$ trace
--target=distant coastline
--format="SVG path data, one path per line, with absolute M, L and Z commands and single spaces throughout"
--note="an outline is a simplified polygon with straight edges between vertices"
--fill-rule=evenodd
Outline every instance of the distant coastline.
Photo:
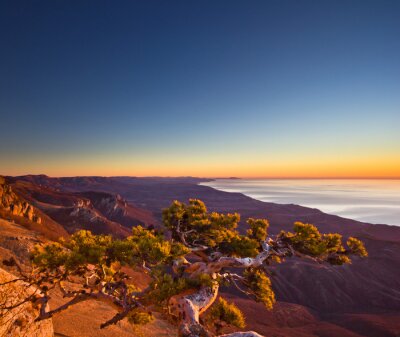
M 282 204 L 295 204 L 312 208 L 316 208 L 326 213 L 371 223 L 400 226 L 400 179 L 395 179 L 217 179 L 207 182 L 201 182 L 200 185 L 208 186 L 221 191 L 241 193 L 257 200 Z

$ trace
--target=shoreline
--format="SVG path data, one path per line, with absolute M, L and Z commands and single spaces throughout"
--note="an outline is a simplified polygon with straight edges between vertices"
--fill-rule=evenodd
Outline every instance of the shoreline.
M 227 179 L 218 179 L 211 181 L 202 181 L 197 184 L 201 186 L 206 186 L 222 192 L 237 193 L 261 202 L 283 205 L 295 205 L 312 209 L 316 209 L 326 214 L 374 225 L 383 225 L 400 227 L 400 223 L 395 223 L 400 217 L 400 208 L 396 203 L 400 198 L 400 183 L 390 187 L 381 180 L 361 179 L 355 181 L 356 185 L 350 184 L 349 180 L 335 179 L 329 179 L 329 185 L 325 185 L 326 179 L 312 179 L 313 183 L 307 184 L 307 180 L 299 180 L 293 185 L 286 183 L 294 181 L 290 179 L 240 179 L 240 181 Z M 336 180 L 337 185 L 331 183 Z

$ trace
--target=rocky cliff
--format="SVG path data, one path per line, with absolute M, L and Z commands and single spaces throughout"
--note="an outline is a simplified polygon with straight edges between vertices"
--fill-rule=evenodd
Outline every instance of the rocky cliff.
M 19 198 L 13 191 L 11 186 L 7 184 L 4 178 L 0 176 L 0 207 L 14 215 L 23 217 L 40 224 L 41 222 L 41 217 L 36 214 L 34 207 L 27 202 Z

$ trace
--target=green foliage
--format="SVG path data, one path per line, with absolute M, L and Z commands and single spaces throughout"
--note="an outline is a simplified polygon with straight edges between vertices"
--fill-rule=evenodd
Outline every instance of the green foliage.
M 188 205 L 175 200 L 170 207 L 163 210 L 163 222 L 166 227 L 171 230 L 173 238 L 177 241 L 186 243 L 190 246 L 201 245 L 209 247 L 209 250 L 221 252 L 225 255 L 243 257 L 255 257 L 259 252 L 261 247 L 260 242 L 266 239 L 268 224 L 267 220 L 261 219 L 249 219 L 247 222 L 250 228 L 246 235 L 240 235 L 237 229 L 241 216 L 237 213 L 231 213 L 225 214 L 214 212 L 209 213 L 205 205 L 202 201 L 195 199 L 190 199 Z
M 108 258 L 107 262 L 108 264 L 114 261 L 118 261 L 125 265 L 135 265 L 138 261 L 137 257 L 135 253 L 137 246 L 133 241 L 124 239 L 126 240 L 114 240 L 110 245 L 107 250 L 107 254 Z
M 59 243 L 51 243 L 40 246 L 36 246 L 32 253 L 32 260 L 35 265 L 44 268 L 53 269 L 63 266 L 67 271 L 72 271 L 89 264 L 109 267 L 112 262 L 118 262 L 122 264 L 127 264 L 132 266 L 141 265 L 145 262 L 150 265 L 158 265 L 166 263 L 178 257 L 186 255 L 189 251 L 183 244 L 176 242 L 172 242 L 164 239 L 163 235 L 155 233 L 153 230 L 148 230 L 139 226 L 132 229 L 132 236 L 122 240 L 113 240 L 111 236 L 97 235 L 93 235 L 90 231 L 84 230 L 79 231 L 73 234 L 67 241 L 62 241 L 63 245 Z
M 324 249 L 324 245 L 321 234 L 316 227 L 310 224 L 304 224 L 300 222 L 296 222 L 294 225 L 294 234 L 291 241 L 294 246 L 298 248 L 298 250 L 311 255 L 317 256 L 321 254 Z
M 72 235 L 68 241 L 64 241 L 64 247 L 59 243 L 51 243 L 41 246 L 36 246 L 32 253 L 32 260 L 35 265 L 43 268 L 54 269 L 63 266 L 68 270 L 72 270 L 88 264 L 97 264 L 101 263 L 104 257 L 107 247 L 111 242 L 111 236 L 93 235 L 90 231 L 82 230 Z
M 186 278 L 175 278 L 171 275 L 160 269 L 155 269 L 152 273 L 152 281 L 150 285 L 151 290 L 148 297 L 153 300 L 157 303 L 164 303 L 170 298 L 175 295 L 180 293 L 189 288 L 188 282 Z
M 351 259 L 346 255 L 332 255 L 334 256 L 330 256 L 327 258 L 327 262 L 333 265 L 338 265 L 349 264 L 351 263 Z
M 155 319 L 151 312 L 146 312 L 135 310 L 134 310 L 130 312 L 127 317 L 129 322 L 132 324 L 137 325 L 144 325 L 150 323 L 155 320 Z
M 150 265 L 157 265 L 165 263 L 173 259 L 186 255 L 189 251 L 183 244 L 166 240 L 162 234 L 139 226 L 132 229 L 132 235 L 126 239 L 122 240 L 114 240 L 109 246 L 107 252 L 109 261 L 118 261 L 125 264 L 132 265 L 139 265 L 145 262 Z
M 368 254 L 362 242 L 356 238 L 350 237 L 347 241 L 348 250 L 343 246 L 341 234 L 321 234 L 316 227 L 310 224 L 305 224 L 297 221 L 294 226 L 294 233 L 282 231 L 279 236 L 280 239 L 290 244 L 294 250 L 301 253 L 315 258 L 321 261 L 325 261 L 334 265 L 341 265 L 351 263 L 350 254 L 366 257 Z
M 37 266 L 43 269 L 47 268 L 52 270 L 64 265 L 67 261 L 68 255 L 65 249 L 61 244 L 57 243 L 51 243 L 44 246 L 36 245 L 31 253 L 32 262 Z
M 349 248 L 352 254 L 354 254 L 363 257 L 367 257 L 368 255 L 368 253 L 363 243 L 358 239 L 353 237 L 349 237 L 347 241 L 347 245 Z
M 246 236 L 239 235 L 229 240 L 231 241 L 221 243 L 219 247 L 225 254 L 233 256 L 242 257 L 255 257 L 260 251 L 260 246 L 259 242 Z
M 189 289 L 197 289 L 203 286 L 212 286 L 214 281 L 209 274 L 200 274 L 195 278 L 190 278 L 174 277 L 170 274 L 166 273 L 164 269 L 159 269 L 152 270 L 152 281 L 150 287 L 149 297 L 159 303 L 164 303 L 170 299 L 173 296 L 183 292 Z
M 180 243 L 177 243 L 165 240 L 162 234 L 157 233 L 153 230 L 149 230 L 139 226 L 132 229 L 133 235 L 127 239 L 132 245 L 132 258 L 138 262 L 143 261 L 153 265 L 162 264 L 170 260 L 186 254 L 190 251 Z
M 65 245 L 69 250 L 68 258 L 66 264 L 67 269 L 72 269 L 89 264 L 100 264 L 104 262 L 104 259 L 107 248 L 111 243 L 112 239 L 111 236 L 97 235 L 93 235 L 90 231 L 84 230 L 80 230 L 72 235 L 69 240 L 65 242 Z
M 223 321 L 227 323 L 235 326 L 239 328 L 244 328 L 246 325 L 244 316 L 240 309 L 233 303 L 230 303 L 226 300 L 220 297 L 218 303 L 212 306 L 210 313 L 210 317 L 215 320 Z
M 323 248 L 324 252 L 329 253 L 339 252 L 343 252 L 342 240 L 342 236 L 339 234 L 325 234 L 322 236 L 323 240 Z
M 246 283 L 250 290 L 254 293 L 256 300 L 263 303 L 267 309 L 271 310 L 275 302 L 275 295 L 273 291 L 271 286 L 271 282 L 269 278 L 265 273 L 265 272 L 259 269 L 250 268 L 244 271 L 244 276 L 246 280 Z
M 247 232 L 249 237 L 255 240 L 260 241 L 264 241 L 267 237 L 267 230 L 269 226 L 269 224 L 267 220 L 263 219 L 258 219 L 250 218 L 247 220 L 247 224 L 251 227 L 250 228 Z

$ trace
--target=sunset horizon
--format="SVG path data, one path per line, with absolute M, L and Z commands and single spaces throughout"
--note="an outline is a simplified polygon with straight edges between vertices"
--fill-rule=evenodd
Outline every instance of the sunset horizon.
M 229 6 L 213 3 L 168 5 L 158 1 L 147 3 L 126 2 L 117 6 L 105 0 L 96 8 L 84 4 L 44 1 L 39 5 L 5 2 L 0 17 L 8 35 L 3 35 L 4 52 L 0 56 L 0 97 L 3 129 L 0 135 L 1 174 L 15 175 L 44 172 L 52 176 L 90 175 L 185 176 L 296 177 L 366 177 L 387 178 L 400 177 L 400 94 L 400 66 L 399 25 L 395 13 L 400 10 L 397 2 L 358 1 L 321 3 L 306 0 L 299 2 L 255 1 L 251 7 L 240 1 L 229 2 Z
M 400 176 L 328 176 L 280 176 L 278 175 L 274 176 L 256 176 L 224 175 L 193 175 L 189 174 L 183 175 L 168 175 L 150 174 L 146 175 L 130 174 L 117 174 L 113 175 L 101 174 L 74 174 L 70 175 L 66 174 L 55 175 L 29 171 L 28 173 L 8 174 L 0 172 L 0 176 L 16 177 L 27 176 L 46 176 L 52 178 L 66 178 L 89 177 L 102 177 L 106 178 L 121 177 L 144 178 L 181 178 L 186 177 L 204 179 L 226 179 L 271 180 L 400 180 Z

